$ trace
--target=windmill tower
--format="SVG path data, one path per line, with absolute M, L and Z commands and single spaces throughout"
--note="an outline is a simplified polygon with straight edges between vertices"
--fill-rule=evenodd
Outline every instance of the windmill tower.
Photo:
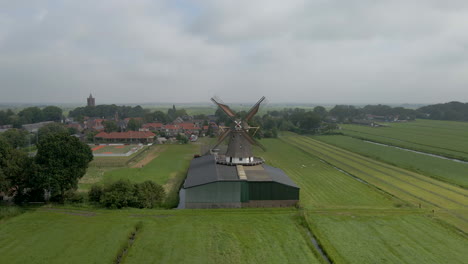
M 214 149 L 226 139 L 229 137 L 229 141 L 227 151 L 224 156 L 220 156 L 217 160 L 218 163 L 230 165 L 257 165 L 263 163 L 263 160 L 259 158 L 254 158 L 252 150 L 252 145 L 257 146 L 264 150 L 265 150 L 264 146 L 262 145 L 249 134 L 249 131 L 253 129 L 257 131 L 259 127 L 250 127 L 248 123 L 255 115 L 258 111 L 261 103 L 265 100 L 264 95 L 249 111 L 243 120 L 235 115 L 237 114 L 225 104 L 218 99 L 212 97 L 211 100 L 233 121 L 233 125 L 230 127 L 221 128 L 224 130 L 213 148 Z

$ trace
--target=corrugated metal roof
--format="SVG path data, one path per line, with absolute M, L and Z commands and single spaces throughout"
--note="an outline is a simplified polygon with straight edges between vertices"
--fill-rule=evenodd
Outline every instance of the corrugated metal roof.
M 239 180 L 237 173 L 236 167 L 232 166 L 225 166 L 217 164 L 216 163 L 213 155 L 206 155 L 198 158 L 194 158 L 191 162 L 188 172 L 187 177 L 184 184 L 184 188 L 189 188 L 194 186 L 206 184 L 211 182 L 222 181 L 228 181 Z
M 184 184 L 184 188 L 188 188 L 213 182 L 222 181 L 242 181 L 238 176 L 237 170 L 236 166 L 232 166 L 217 164 L 213 155 L 206 155 L 198 158 L 194 158 L 191 162 L 187 176 Z M 247 177 L 247 181 L 255 182 L 266 181 L 277 182 L 286 185 L 298 188 L 300 188 L 280 169 L 263 164 L 264 165 L 250 166 L 243 166 Z
M 294 187 L 299 188 L 286 174 L 284 171 L 278 168 L 263 164 L 262 166 L 264 167 L 265 171 L 267 171 L 273 181 L 277 182 L 290 186 Z

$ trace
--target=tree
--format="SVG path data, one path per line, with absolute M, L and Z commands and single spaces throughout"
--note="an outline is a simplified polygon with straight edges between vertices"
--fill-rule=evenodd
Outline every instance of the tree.
M 0 190 L 15 196 L 15 202 L 21 202 L 24 196 L 26 190 L 40 189 L 40 184 L 35 183 L 35 167 L 31 158 L 28 157 L 26 153 L 17 150 L 11 147 L 5 139 L 0 138 Z
M 328 113 L 326 109 L 322 106 L 316 106 L 313 110 L 313 112 L 322 118 L 322 119 L 326 117 Z
M 105 187 L 102 194 L 100 199 L 100 203 L 106 207 L 111 208 L 116 208 L 129 207 L 135 205 L 136 201 L 135 192 L 135 186 L 128 180 L 119 180 Z
M 112 132 L 116 132 L 120 129 L 119 128 L 116 122 L 111 120 L 105 120 L 105 121 L 101 123 L 103 124 L 105 132 L 109 133 Z
M 63 202 L 64 195 L 67 190 L 76 189 L 79 180 L 86 172 L 89 163 L 93 158 L 91 150 L 87 145 L 81 142 L 76 138 L 63 133 L 51 133 L 43 137 L 39 142 L 37 146 L 38 150 L 35 158 L 36 162 L 39 166 L 40 177 L 45 187 L 50 191 L 52 195 L 58 195 L 59 201 Z
M 47 124 L 44 126 L 38 129 L 38 138 L 40 142 L 42 138 L 43 138 L 50 134 L 56 134 L 61 133 L 69 135 L 69 131 L 63 124 L 54 122 L 54 123 Z
M 137 207 L 142 208 L 152 208 L 160 206 L 165 196 L 164 188 L 160 185 L 152 181 L 146 181 L 142 183 L 135 184 L 135 195 L 137 203 Z
M 62 118 L 62 109 L 58 107 L 54 106 L 48 106 L 43 109 L 42 110 L 42 114 L 45 122 L 46 121 L 55 121 L 57 122 L 61 120 Z
M 0 126 L 4 125 L 8 125 L 13 123 L 12 115 L 13 117 L 14 115 L 13 110 L 9 109 L 6 111 L 0 111 Z
M 141 125 L 141 121 L 133 118 L 131 118 L 128 123 L 127 126 L 127 130 L 134 131 L 138 131 L 142 124 Z
M 43 121 L 43 114 L 41 110 L 37 107 L 28 107 L 19 112 L 19 117 L 22 118 L 23 122 L 26 123 L 35 123 Z
M 10 129 L 0 134 L 0 137 L 2 137 L 14 148 L 19 148 L 26 147 L 29 141 L 29 135 L 27 131 L 22 129 Z
M 177 134 L 176 138 L 179 142 L 183 144 L 187 144 L 189 141 L 187 136 L 179 133 L 180 134 Z

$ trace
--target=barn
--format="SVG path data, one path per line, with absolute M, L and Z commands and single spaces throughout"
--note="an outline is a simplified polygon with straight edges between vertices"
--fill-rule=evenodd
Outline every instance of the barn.
M 217 162 L 218 156 L 214 155 L 206 155 L 193 159 L 191 162 L 187 177 L 183 187 L 185 192 L 185 208 L 230 208 L 253 207 L 285 207 L 294 206 L 299 200 L 299 187 L 280 169 L 267 165 L 263 163 L 249 166 L 232 164 L 228 165 L 224 164 L 226 162 Z

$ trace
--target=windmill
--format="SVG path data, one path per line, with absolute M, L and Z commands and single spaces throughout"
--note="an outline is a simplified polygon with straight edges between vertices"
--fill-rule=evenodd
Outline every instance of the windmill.
M 249 111 L 243 120 L 235 116 L 237 114 L 219 99 L 215 98 L 210 98 L 233 122 L 232 127 L 225 127 L 221 128 L 223 131 L 218 141 L 212 149 L 214 149 L 226 139 L 229 137 L 229 142 L 226 154 L 221 159 L 217 159 L 218 163 L 233 165 L 241 164 L 244 165 L 256 165 L 264 162 L 263 160 L 258 158 L 254 158 L 252 151 L 252 145 L 258 146 L 265 151 L 265 147 L 252 137 L 249 133 L 250 129 L 255 129 L 255 133 L 259 127 L 250 127 L 247 122 L 252 119 L 258 111 L 261 103 L 265 100 L 264 95 Z

